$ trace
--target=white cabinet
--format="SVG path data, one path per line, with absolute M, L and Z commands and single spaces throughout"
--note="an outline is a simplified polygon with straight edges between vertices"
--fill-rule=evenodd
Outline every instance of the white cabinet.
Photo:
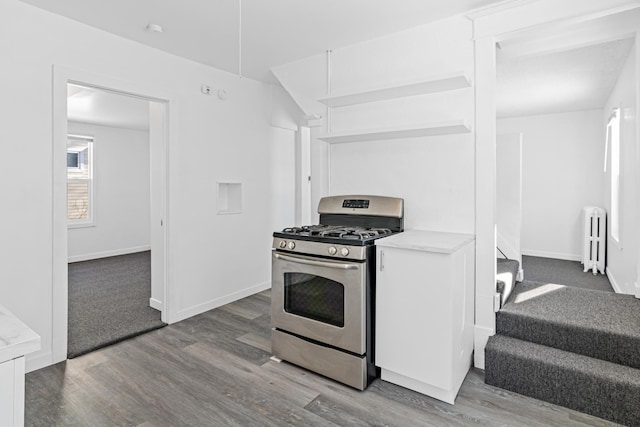
M 5 308 L 0 305 L 0 427 L 11 426 L 17 427 L 24 425 L 25 373 L 25 359 L 24 355 L 40 349 L 40 337 Z
M 7 361 L 0 364 L 0 426 L 24 426 L 24 388 L 25 384 L 24 379 L 25 371 L 24 356 Z
M 422 393 L 452 404 L 471 365 L 473 346 L 474 304 L 474 239 L 473 235 L 414 230 L 410 230 L 387 238 L 377 240 L 376 319 L 376 334 L 375 355 L 376 365 L 380 367 L 382 379 Z

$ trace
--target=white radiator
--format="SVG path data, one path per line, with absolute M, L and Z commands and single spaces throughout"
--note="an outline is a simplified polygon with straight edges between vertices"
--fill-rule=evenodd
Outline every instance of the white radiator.
M 591 206 L 587 206 L 583 208 L 584 234 L 582 249 L 582 263 L 584 266 L 584 272 L 591 270 L 595 276 L 599 272 L 605 274 L 606 227 L 606 211 L 602 208 Z

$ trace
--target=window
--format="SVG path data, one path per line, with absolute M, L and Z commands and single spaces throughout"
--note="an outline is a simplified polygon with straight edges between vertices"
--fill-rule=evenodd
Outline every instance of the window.
M 67 146 L 67 217 L 69 226 L 73 227 L 93 225 L 93 138 L 88 136 L 68 135 Z
M 619 213 L 620 203 L 620 108 L 615 108 L 609 118 L 607 126 L 607 143 L 611 148 L 611 169 L 610 192 L 611 202 L 610 213 L 610 223 L 611 237 L 618 243 L 620 243 L 620 217 Z

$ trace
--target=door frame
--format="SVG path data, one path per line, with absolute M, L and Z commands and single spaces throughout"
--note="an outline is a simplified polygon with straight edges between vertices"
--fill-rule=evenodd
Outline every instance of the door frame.
M 68 234 L 66 208 L 67 190 L 66 154 L 67 136 L 67 85 L 71 83 L 139 98 L 164 105 L 162 128 L 159 133 L 161 137 L 155 143 L 160 145 L 161 156 L 160 211 L 159 215 L 162 221 L 160 244 L 163 255 L 162 260 L 162 303 L 161 320 L 168 323 L 176 316 L 172 316 L 171 291 L 168 273 L 168 250 L 169 246 L 168 235 L 169 226 L 168 209 L 169 200 L 168 161 L 169 142 L 173 137 L 172 133 L 176 128 L 175 119 L 169 110 L 173 98 L 162 89 L 149 87 L 147 83 L 124 81 L 84 70 L 76 69 L 54 64 L 52 71 L 52 187 L 51 191 L 52 221 L 52 331 L 51 364 L 67 360 L 68 302 Z M 152 139 L 149 144 L 155 144 Z

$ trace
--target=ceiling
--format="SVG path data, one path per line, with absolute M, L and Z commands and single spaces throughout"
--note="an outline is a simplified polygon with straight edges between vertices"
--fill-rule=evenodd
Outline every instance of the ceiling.
M 515 0 L 269 0 L 55 0 L 21 0 L 24 2 L 140 43 L 229 72 L 241 75 L 270 83 L 273 78 L 269 70 L 273 67 L 355 43 L 360 42 L 487 6 Z M 144 30 L 150 23 L 162 26 L 163 33 L 148 32 Z M 238 57 L 241 26 L 241 65 Z
M 493 5 L 518 0 L 348 0 L 184 0 L 179 2 L 167 0 L 110 0 L 21 0 L 27 3 L 164 51 L 233 73 L 241 71 L 242 75 L 266 82 L 275 82 L 270 68 L 333 49 L 382 36 L 446 17 Z M 624 28 L 635 27 L 640 20 L 640 8 L 598 19 L 564 25 L 554 25 L 525 32 L 500 40 L 497 56 L 497 117 L 507 117 L 602 108 L 634 43 Z M 136 99 L 86 88 L 76 93 L 70 93 L 69 116 L 73 120 L 140 129 L 148 127 L 148 102 Z M 240 65 L 238 58 L 240 4 L 242 11 L 242 60 Z M 151 23 L 163 26 L 163 33 L 146 32 L 145 27 Z M 93 107 L 83 113 L 72 105 L 83 103 Z
M 589 20 L 564 24 L 552 24 L 545 27 L 519 33 L 499 41 L 496 54 L 497 62 L 496 101 L 497 117 L 508 117 L 556 113 L 603 108 L 633 47 L 635 31 L 640 20 L 640 8 Z
M 632 38 L 618 40 L 560 52 L 505 60 L 498 59 L 497 72 L 496 112 L 498 118 L 556 113 L 603 108 L 613 88 L 633 44 Z M 500 59 L 500 51 L 496 56 Z
M 144 131 L 149 131 L 149 101 L 134 97 L 77 85 L 67 84 L 67 118 L 71 121 Z

